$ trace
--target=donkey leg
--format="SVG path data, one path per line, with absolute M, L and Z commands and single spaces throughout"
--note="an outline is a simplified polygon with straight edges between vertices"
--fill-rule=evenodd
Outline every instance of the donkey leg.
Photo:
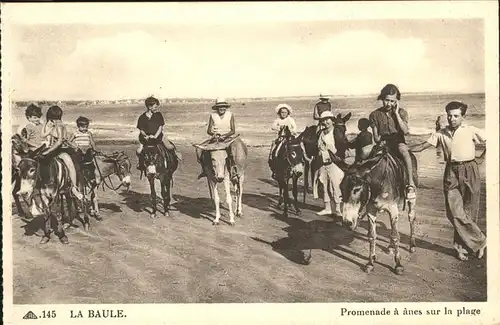
M 410 252 L 413 253 L 416 251 L 415 232 L 415 225 L 416 215 L 415 204 L 415 200 L 409 200 L 407 205 L 408 207 L 408 216 L 410 227 Z
M 63 219 L 62 218 L 63 226 L 66 230 L 67 229 L 71 227 L 72 221 L 77 213 L 73 207 L 73 198 L 69 196 L 66 194 L 61 194 L 61 212 L 63 213 L 64 211 L 64 204 L 66 204 L 66 213 L 63 214 Z
M 278 181 L 279 193 L 279 197 L 277 207 L 278 209 L 282 209 L 281 208 L 283 204 L 283 189 L 284 191 L 282 184 L 282 182 L 280 181 Z
M 288 180 L 284 181 L 281 181 L 281 186 L 283 190 L 283 198 L 284 206 L 283 215 L 284 217 L 288 217 L 289 199 Z
M 95 219 L 99 221 L 103 220 L 101 216 L 100 217 L 100 212 L 98 202 L 96 191 L 96 188 L 94 188 L 91 193 L 91 200 L 93 205 L 94 215 Z
M 236 214 L 238 217 L 242 217 L 243 216 L 242 207 L 242 201 L 243 189 L 244 175 L 241 175 L 238 180 L 237 187 L 237 207 Z
M 400 242 L 400 237 L 398 229 L 399 210 L 397 204 L 394 204 L 390 207 L 389 212 L 391 224 L 391 243 L 394 255 L 395 265 L 395 272 L 399 275 L 403 274 L 404 269 L 401 264 L 401 260 L 399 248 Z
M 83 221 L 84 231 L 89 231 L 90 226 L 89 213 L 89 208 L 87 198 L 86 200 L 87 194 L 86 190 L 82 185 L 81 190 L 82 194 L 83 193 L 84 200 L 82 200 L 82 205 Z
M 40 243 L 41 244 L 45 244 L 49 242 L 50 241 L 51 229 L 50 231 L 51 221 L 51 215 L 47 213 L 44 213 L 44 223 L 43 228 L 44 226 L 43 232 L 44 230 L 44 235 L 41 240 Z
M 164 213 L 162 213 L 166 216 L 169 216 L 169 210 L 171 194 L 170 187 L 170 179 L 168 176 L 164 176 L 161 181 L 161 191 L 163 202 L 164 209 Z
M 228 207 L 230 219 L 230 223 L 233 227 L 235 223 L 234 217 L 234 213 L 232 205 L 232 201 L 231 188 L 231 182 L 228 176 L 227 175 L 224 179 L 223 184 L 224 182 L 224 186 L 226 197 L 226 203 Z
M 155 178 L 153 177 L 148 177 L 148 179 L 150 187 L 150 192 L 152 207 L 152 211 L 150 215 L 151 218 L 156 218 L 157 207 L 156 204 L 156 197 L 155 182 Z
M 376 260 L 376 255 L 375 248 L 376 250 L 376 245 L 375 245 L 377 237 L 376 228 L 376 219 L 377 219 L 376 215 L 374 215 L 370 213 L 369 215 L 368 213 L 369 221 L 369 235 L 368 233 L 370 250 L 369 256 L 369 260 L 367 264 L 365 266 L 365 271 L 366 273 L 370 273 L 374 268 L 374 263 Z
M 292 180 L 293 184 L 292 191 L 293 191 L 294 201 L 293 203 L 295 211 L 296 214 L 300 216 L 301 212 L 298 206 L 298 177 L 294 176 Z
M 63 215 L 62 213 L 60 214 L 56 214 L 56 223 L 57 221 L 56 230 L 56 234 L 59 238 L 62 243 L 64 244 L 68 244 L 68 238 L 65 233 L 63 225 Z M 54 203 L 58 203 L 60 200 L 61 205 L 61 209 L 62 207 L 64 202 L 61 198 L 61 196 L 58 196 L 55 198 L 56 202 Z M 52 213 L 50 207 L 48 209 L 48 214 L 52 216 Z
M 64 204 L 66 203 L 66 198 L 64 194 L 59 194 L 60 206 L 61 221 L 63 224 L 63 228 L 67 228 L 66 229 L 70 227 L 69 221 L 69 209 L 65 210 Z
M 14 199 L 18 215 L 21 217 L 25 217 L 26 215 L 25 211 L 23 209 L 18 195 L 17 194 L 17 193 L 20 189 L 20 182 L 18 178 L 16 177 L 13 188 L 12 195 Z
M 211 185 L 213 195 L 213 199 L 216 211 L 216 216 L 213 222 L 213 225 L 217 225 L 219 224 L 220 214 L 220 199 L 217 187 L 217 183 L 213 182 L 215 183 L 210 182 L 210 187 Z

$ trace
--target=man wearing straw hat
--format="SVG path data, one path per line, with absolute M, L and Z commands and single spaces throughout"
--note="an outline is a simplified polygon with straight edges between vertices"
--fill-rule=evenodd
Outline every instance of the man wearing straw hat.
M 332 107 L 331 105 L 330 98 L 326 95 L 320 94 L 319 98 L 319 102 L 315 103 L 313 114 L 313 118 L 315 121 L 319 121 L 320 119 L 321 114 L 326 111 L 329 111 L 333 113 Z
M 228 110 L 231 106 L 225 98 L 217 98 L 215 104 L 211 107 L 215 112 L 211 113 L 208 124 L 207 133 L 211 137 L 202 143 L 201 145 L 218 142 L 224 142 L 231 138 L 236 134 L 235 125 L 235 120 L 232 112 Z M 198 179 L 206 176 L 203 170 L 203 151 L 197 148 L 196 151 L 198 161 L 202 167 L 202 171 L 198 177 Z

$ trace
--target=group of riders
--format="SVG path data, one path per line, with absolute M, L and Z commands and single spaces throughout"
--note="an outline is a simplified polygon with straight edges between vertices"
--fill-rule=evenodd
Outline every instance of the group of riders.
M 84 181 L 82 174 L 82 158 L 88 150 L 96 150 L 92 134 L 89 130 L 89 118 L 79 117 L 76 122 L 78 129 L 70 137 L 62 120 L 63 112 L 59 106 L 52 106 L 47 110 L 45 123 L 41 122 L 42 110 L 32 103 L 26 110 L 27 124 L 19 131 L 19 135 L 33 148 L 45 146 L 40 156 L 41 166 L 47 166 L 47 161 L 57 156 L 61 158 L 66 165 L 74 165 L 69 170 L 74 171 L 70 176 L 73 183 L 71 190 L 74 196 L 79 199 L 84 198 L 78 186 Z M 395 85 L 387 84 L 381 90 L 378 98 L 382 103 L 381 107 L 370 113 L 368 119 L 362 117 L 358 122 L 359 133 L 356 138 L 348 143 L 348 148 L 355 150 L 355 163 L 361 163 L 370 156 L 376 147 L 385 146 L 402 160 L 406 168 L 405 199 L 410 200 L 416 199 L 416 187 L 413 180 L 413 168 L 409 148 L 404 137 L 409 133 L 408 112 L 400 106 L 401 93 Z M 346 164 L 343 156 L 338 151 L 333 130 L 336 122 L 329 96 L 320 95 L 319 100 L 314 106 L 313 119 L 318 122 L 316 127 L 318 156 L 314 158 L 319 160 L 318 180 L 323 186 L 325 208 L 317 214 L 321 215 L 335 214 L 342 215 L 340 184 L 343 178 Z M 159 100 L 149 96 L 145 101 L 146 111 L 138 117 L 137 126 L 139 130 L 138 169 L 144 171 L 146 167 L 144 164 L 143 147 L 152 145 L 157 146 L 164 159 L 168 151 L 182 161 L 182 156 L 175 146 L 164 134 L 165 119 L 159 110 L 160 104 Z M 234 114 L 228 109 L 232 106 L 223 98 L 218 98 L 212 107 L 214 112 L 210 114 L 207 131 L 209 137 L 202 145 L 220 144 L 229 143 L 238 137 Z M 276 165 L 275 158 L 285 140 L 298 136 L 297 125 L 292 117 L 293 110 L 289 104 L 280 104 L 275 109 L 277 116 L 271 128 L 279 133 L 272 145 L 269 156 L 269 165 L 275 178 Z M 207 177 L 203 167 L 208 157 L 204 150 L 197 148 L 197 159 L 202 168 L 198 178 Z M 446 141 L 440 138 L 432 145 L 441 145 L 446 151 Z M 231 167 L 231 148 L 228 144 L 228 160 Z M 335 205 L 333 211 L 329 202 L 332 194 Z M 94 178 L 98 178 L 99 174 L 94 174 Z M 423 150 L 418 147 L 414 151 Z

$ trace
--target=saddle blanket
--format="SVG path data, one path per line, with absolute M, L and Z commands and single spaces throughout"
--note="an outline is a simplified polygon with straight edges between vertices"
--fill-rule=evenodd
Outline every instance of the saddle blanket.
M 229 137 L 223 141 L 214 141 L 210 138 L 199 144 L 194 144 L 193 146 L 203 150 L 208 151 L 223 150 L 230 146 L 240 135 L 238 134 L 233 136 Z

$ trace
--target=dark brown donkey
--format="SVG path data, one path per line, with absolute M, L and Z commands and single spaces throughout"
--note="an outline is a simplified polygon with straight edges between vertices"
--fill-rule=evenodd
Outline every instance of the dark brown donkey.
M 414 235 L 414 224 L 416 217 L 415 209 L 416 199 L 409 200 L 405 199 L 405 187 L 407 175 L 404 163 L 398 155 L 390 153 L 386 146 L 377 146 L 372 152 L 371 158 L 359 164 L 355 164 L 348 169 L 341 184 L 342 199 L 344 204 L 343 209 L 343 224 L 352 230 L 356 229 L 358 222 L 366 214 L 369 220 L 369 241 L 370 249 L 369 260 L 365 267 L 367 274 L 373 270 L 376 257 L 375 251 L 377 238 L 376 225 L 378 211 L 385 211 L 389 213 L 392 231 L 390 237 L 389 251 L 394 254 L 395 264 L 395 273 L 401 275 L 404 270 L 401 261 L 399 249 L 400 239 L 398 228 L 399 204 L 403 203 L 403 211 L 408 206 L 408 215 L 410 226 L 410 252 L 415 252 L 416 247 Z M 411 154 L 413 165 L 414 184 L 418 185 L 417 162 L 415 156 Z
M 297 215 L 300 215 L 300 210 L 297 203 L 298 189 L 298 180 L 302 175 L 304 171 L 304 165 L 306 162 L 305 148 L 302 142 L 302 134 L 296 138 L 291 135 L 289 128 L 286 125 L 280 135 L 282 140 L 281 145 L 277 150 L 276 157 L 271 160 L 271 165 L 279 185 L 279 196 L 278 209 L 284 204 L 284 217 L 288 216 L 289 196 L 289 187 L 288 189 L 289 180 L 292 179 L 292 191 L 294 199 L 293 206 Z
M 59 202 L 63 193 L 67 197 L 71 195 L 71 188 L 73 184 L 70 177 L 70 168 L 75 169 L 74 165 L 68 166 L 57 156 L 48 161 L 40 162 L 40 154 L 45 148 L 45 144 L 43 146 L 30 153 L 22 158 L 18 166 L 20 183 L 20 189 L 18 193 L 31 207 L 31 211 L 34 216 L 40 215 L 44 215 L 45 220 L 44 227 L 44 236 L 41 241 L 41 245 L 47 243 L 50 239 L 50 222 L 53 215 L 53 206 Z M 62 214 L 56 213 L 57 225 L 56 234 L 64 244 L 68 244 L 68 239 L 64 231 L 62 223 Z M 84 212 L 84 227 L 87 231 L 89 226 L 88 214 Z
M 169 211 L 171 199 L 171 190 L 174 173 L 178 167 L 178 161 L 176 155 L 170 151 L 167 150 L 163 144 L 153 144 L 144 146 L 143 152 L 144 158 L 144 164 L 146 167 L 145 173 L 150 185 L 150 192 L 152 204 L 152 211 L 150 217 L 152 218 L 156 218 L 157 207 L 156 198 L 157 200 L 155 185 L 155 179 L 159 179 L 162 198 L 163 199 L 164 215 L 169 216 Z

